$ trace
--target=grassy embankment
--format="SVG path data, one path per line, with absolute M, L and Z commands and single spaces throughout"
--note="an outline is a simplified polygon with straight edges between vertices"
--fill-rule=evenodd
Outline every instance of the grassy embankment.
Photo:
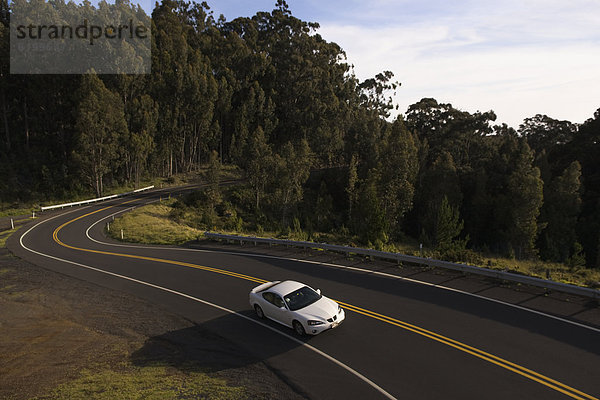
M 175 222 L 169 217 L 173 205 L 176 200 L 172 199 L 165 199 L 164 201 L 156 204 L 152 204 L 138 208 L 117 218 L 109 225 L 109 235 L 116 239 L 121 239 L 121 230 L 123 233 L 123 240 L 129 242 L 148 244 L 173 244 L 177 245 L 197 239 L 202 232 L 199 230 L 186 225 Z
M 202 227 L 198 215 L 194 214 L 193 209 L 188 209 L 183 212 L 175 200 L 171 199 L 160 203 L 139 208 L 115 220 L 110 229 L 110 234 L 113 238 L 120 239 L 120 229 L 124 230 L 124 240 L 132 242 L 162 244 L 180 244 L 198 239 L 203 240 L 202 232 L 206 226 Z M 481 262 L 479 266 L 498 270 L 502 270 L 545 279 L 587 287 L 600 287 L 600 271 L 586 268 L 570 268 L 564 264 L 544 262 L 537 260 L 518 260 L 481 254 Z M 220 217 L 215 224 L 220 232 L 225 233 L 264 237 L 281 238 L 296 240 L 309 240 L 320 243 L 343 244 L 353 243 L 356 238 L 349 237 L 339 234 L 314 233 L 309 236 L 305 232 L 288 229 L 283 232 L 272 232 L 261 229 L 252 229 L 252 224 L 243 222 L 234 216 Z M 408 242 L 388 244 L 384 250 L 398 252 L 411 255 L 421 255 L 417 242 Z M 431 256 L 434 252 L 430 249 L 424 249 L 422 256 Z
M 167 399 L 197 398 L 210 399 L 236 399 L 247 398 L 247 394 L 243 387 L 230 387 L 225 380 L 211 377 L 204 373 L 191 371 L 186 373 L 173 372 L 173 368 L 162 366 L 134 367 L 126 363 L 121 366 L 113 366 L 99 371 L 83 370 L 78 378 L 59 386 L 48 395 L 37 398 L 36 400 L 59 399 L 91 399 L 102 400 L 143 398 L 160 400 Z

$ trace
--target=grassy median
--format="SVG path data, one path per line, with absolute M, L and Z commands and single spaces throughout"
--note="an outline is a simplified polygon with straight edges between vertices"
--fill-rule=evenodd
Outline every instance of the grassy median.
M 170 216 L 174 199 L 170 199 L 159 203 L 138 208 L 115 219 L 109 226 L 107 232 L 112 238 L 129 242 L 148 244 L 168 244 L 177 245 L 196 240 L 202 231 L 173 221 Z M 124 236 L 121 238 L 121 231 Z

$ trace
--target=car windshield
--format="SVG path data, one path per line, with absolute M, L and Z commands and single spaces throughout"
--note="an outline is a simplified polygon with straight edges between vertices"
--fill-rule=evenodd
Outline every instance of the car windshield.
M 322 296 L 311 288 L 305 286 L 283 297 L 288 307 L 291 311 L 295 311 L 305 307 L 319 300 Z

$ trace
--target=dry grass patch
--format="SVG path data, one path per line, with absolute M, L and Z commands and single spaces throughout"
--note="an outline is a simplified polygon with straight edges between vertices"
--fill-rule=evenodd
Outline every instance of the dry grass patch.
M 110 224 L 109 236 L 116 239 L 121 240 L 121 229 L 123 232 L 123 241 L 147 244 L 181 244 L 197 239 L 202 232 L 183 224 L 180 224 L 170 219 L 169 217 L 173 200 L 167 202 L 141 207 L 118 218 Z

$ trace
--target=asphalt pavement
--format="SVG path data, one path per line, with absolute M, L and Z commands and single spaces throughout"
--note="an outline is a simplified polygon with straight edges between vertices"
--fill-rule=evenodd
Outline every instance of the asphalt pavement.
M 185 317 L 240 346 L 252 356 L 243 358 L 263 361 L 299 393 L 309 398 L 320 399 L 378 398 L 423 399 L 455 398 L 460 399 L 597 399 L 600 395 L 600 331 L 510 306 L 459 293 L 370 273 L 274 257 L 264 258 L 254 255 L 224 251 L 209 244 L 185 249 L 175 247 L 127 245 L 109 240 L 103 234 L 105 223 L 114 214 L 165 196 L 164 190 L 43 216 L 29 223 L 9 239 L 8 246 L 17 256 L 49 269 L 144 298 Z M 314 337 L 298 338 L 291 329 L 256 319 L 248 303 L 248 292 L 260 282 L 290 279 L 306 283 L 345 305 L 347 317 L 342 326 Z

